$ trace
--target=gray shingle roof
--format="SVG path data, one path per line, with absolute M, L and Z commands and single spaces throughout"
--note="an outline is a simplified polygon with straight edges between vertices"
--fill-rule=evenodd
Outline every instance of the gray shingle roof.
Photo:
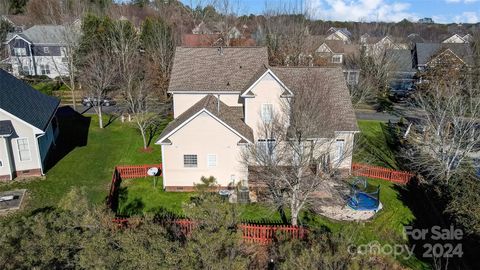
M 14 131 L 14 128 L 10 120 L 2 120 L 4 121 L 0 121 L 0 136 L 7 136 L 11 135 Z
M 36 25 L 27 29 L 18 35 L 26 39 L 35 44 L 64 44 L 64 35 L 65 27 L 60 25 Z
M 464 61 L 468 65 L 473 65 L 473 55 L 472 50 L 469 44 L 447 43 L 416 43 L 415 47 L 416 49 L 417 60 L 417 64 L 420 66 L 426 65 L 431 59 L 435 55 L 439 53 L 443 50 L 449 49 Z
M 312 67 L 272 67 L 271 69 L 276 76 L 295 94 L 298 87 L 305 84 L 305 82 L 312 82 L 311 78 L 315 78 L 315 83 L 311 83 L 311 91 L 323 91 L 324 94 L 312 95 L 318 98 L 317 105 L 320 109 L 322 123 L 320 124 L 316 134 L 310 134 L 310 136 L 317 136 L 322 138 L 327 137 L 332 137 L 335 131 L 359 131 L 357 124 L 356 118 L 348 90 L 342 70 L 338 68 Z
M 415 69 L 413 67 L 413 57 L 410 49 L 392 49 L 391 50 L 387 50 L 386 55 L 392 64 L 395 72 L 415 72 Z
M 50 121 L 58 106 L 60 101 L 56 98 L 48 96 L 32 88 L 32 87 L 3 70 L 0 69 L 0 108 L 36 127 L 43 131 L 46 129 Z
M 253 132 L 251 128 L 243 121 L 243 107 L 235 107 L 229 106 L 222 102 L 218 100 L 215 96 L 211 95 L 207 95 L 171 122 L 169 124 L 161 133 L 160 138 L 165 136 L 189 119 L 194 115 L 203 109 L 205 109 L 252 142 L 253 142 Z M 216 103 L 219 101 L 219 104 Z
M 217 48 L 177 47 L 176 51 L 170 80 L 169 91 L 207 91 L 211 92 L 218 91 L 236 91 L 240 92 L 248 88 L 250 80 L 261 67 L 268 64 L 268 55 L 266 47 L 229 47 L 221 49 Z

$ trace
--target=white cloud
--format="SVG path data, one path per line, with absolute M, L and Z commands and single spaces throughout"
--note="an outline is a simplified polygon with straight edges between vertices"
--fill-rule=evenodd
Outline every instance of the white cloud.
M 399 21 L 405 18 L 415 21 L 419 17 L 414 13 L 410 12 L 410 4 L 403 2 L 387 3 L 383 0 L 307 0 L 307 6 L 311 16 L 316 19 L 329 20 L 352 21 Z
M 457 23 L 478 23 L 480 20 L 479 15 L 475 12 L 467 11 L 469 12 L 464 12 L 460 15 L 458 15 L 454 17 L 454 21 Z
M 445 0 L 446 3 L 466 3 L 464 4 L 474 3 L 480 0 Z

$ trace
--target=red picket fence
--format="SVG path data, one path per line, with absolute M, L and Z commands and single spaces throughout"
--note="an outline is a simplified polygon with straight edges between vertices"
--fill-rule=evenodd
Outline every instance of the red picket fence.
M 162 164 L 146 165 L 124 165 L 116 166 L 113 173 L 111 182 L 110 189 L 107 201 L 107 205 L 112 209 L 112 203 L 116 192 L 119 186 L 122 179 L 128 179 L 144 177 L 148 176 L 147 172 L 149 168 L 155 167 L 159 168 L 161 177 L 162 173 Z
M 307 234 L 307 229 L 303 227 L 284 225 L 266 225 L 244 224 L 240 224 L 239 227 L 242 231 L 242 237 L 244 242 L 250 243 L 254 243 L 267 244 L 272 242 L 275 238 L 280 239 L 303 239 Z
M 398 171 L 377 166 L 374 166 L 366 164 L 352 163 L 352 174 L 356 176 L 361 176 L 373 178 L 381 179 L 389 181 L 400 184 L 406 184 L 415 176 L 412 173 L 403 171 Z
M 308 232 L 306 228 L 298 226 L 282 225 L 262 225 L 242 223 L 237 226 L 241 230 L 242 238 L 245 243 L 250 243 L 269 244 L 275 239 L 279 239 L 283 240 L 288 239 L 303 239 L 307 236 Z M 178 219 L 173 221 L 169 224 L 175 224 L 181 233 L 186 236 L 190 235 L 196 224 L 195 222 L 187 219 Z M 122 218 L 117 218 L 112 221 L 122 226 L 128 226 L 128 219 Z
M 162 168 L 162 164 L 155 164 L 153 165 L 125 165 L 117 166 L 116 168 L 120 174 L 122 178 L 123 179 L 127 179 L 144 177 L 148 176 L 147 173 L 148 169 L 153 168 L 151 167 L 156 167 L 160 169 L 161 172 Z

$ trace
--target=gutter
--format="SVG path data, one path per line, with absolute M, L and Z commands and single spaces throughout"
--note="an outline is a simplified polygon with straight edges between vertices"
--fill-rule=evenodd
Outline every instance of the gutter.
M 45 132 L 41 134 L 36 134 L 35 137 L 36 138 L 35 143 L 37 151 L 37 157 L 40 164 L 41 175 L 44 176 L 44 166 L 41 158 L 39 146 L 38 140 L 45 135 Z

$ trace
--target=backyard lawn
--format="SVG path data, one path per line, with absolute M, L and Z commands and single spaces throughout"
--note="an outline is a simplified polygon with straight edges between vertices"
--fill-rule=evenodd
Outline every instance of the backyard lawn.
M 53 159 L 59 159 L 48 171 L 45 179 L 28 180 L 28 182 L 16 181 L 12 183 L 0 185 L 0 190 L 7 190 L 25 187 L 28 191 L 28 198 L 26 202 L 26 209 L 31 210 L 55 205 L 73 186 L 85 187 L 90 200 L 96 203 L 103 203 L 108 193 L 109 187 L 114 166 L 121 164 L 144 164 L 161 163 L 161 157 L 159 147 L 152 147 L 153 151 L 147 153 L 140 151 L 142 140 L 137 130 L 130 124 L 122 124 L 119 120 L 115 120 L 104 129 L 98 128 L 98 119 L 94 116 L 85 118 L 68 110 L 60 122 L 60 135 L 57 149 L 61 148 Z M 105 118 L 105 124 L 109 119 Z

